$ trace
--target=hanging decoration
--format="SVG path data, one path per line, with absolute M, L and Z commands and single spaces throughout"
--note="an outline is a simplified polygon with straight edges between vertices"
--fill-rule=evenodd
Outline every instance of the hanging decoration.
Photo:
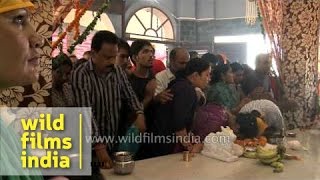
M 54 18 L 52 27 L 52 31 L 55 32 L 58 27 L 63 23 L 63 19 L 65 18 L 72 8 L 73 6 L 73 0 L 53 0 L 53 9 L 54 11 L 53 16 Z
M 261 31 L 261 35 L 262 34 L 265 41 L 266 37 L 265 31 L 263 25 L 263 19 L 261 15 L 261 13 L 258 6 L 257 5 L 257 10 L 258 20 L 260 24 Z
M 78 44 L 82 44 L 83 42 L 94 28 L 96 24 L 102 13 L 106 11 L 108 7 L 108 3 L 104 3 L 97 12 L 97 13 L 93 20 L 87 27 L 83 32 L 71 46 L 69 47 L 68 52 L 68 53 L 72 54 L 75 49 L 75 48 Z
M 73 38 L 75 40 L 79 37 L 80 33 L 80 24 L 79 22 L 81 21 L 77 21 L 74 28 L 75 30 Z M 75 7 L 76 11 L 75 12 L 75 16 L 78 14 L 81 9 L 80 4 L 80 0 L 76 0 L 75 3 Z
M 60 43 L 58 46 L 60 52 L 63 52 L 63 43 Z M 62 23 L 59 27 L 59 34 L 63 33 L 63 26 Z
M 263 18 L 263 26 L 266 33 L 267 34 L 271 44 L 271 53 L 275 60 L 280 78 L 282 82 L 284 78 L 281 71 L 282 59 L 282 46 L 283 24 L 283 1 L 281 0 L 258 0 L 258 4 L 260 11 L 261 15 Z
M 79 10 L 78 14 L 76 14 L 75 18 L 68 26 L 65 32 L 61 33 L 58 38 L 58 40 L 52 43 L 52 49 L 56 49 L 59 43 L 61 43 L 62 40 L 66 37 L 67 33 L 67 32 L 71 32 L 72 30 L 76 25 L 77 23 L 78 25 L 81 18 L 89 7 L 91 6 L 94 0 L 88 0 L 85 5 L 84 7 Z
M 257 4 L 256 0 L 246 0 L 246 16 L 245 20 L 248 25 L 253 25 L 255 24 L 258 13 L 257 10 Z

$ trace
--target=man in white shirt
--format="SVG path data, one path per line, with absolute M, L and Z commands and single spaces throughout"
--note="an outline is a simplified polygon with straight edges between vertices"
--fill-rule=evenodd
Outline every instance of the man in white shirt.
M 241 109 L 239 113 L 250 113 L 255 110 L 262 114 L 264 118 L 263 118 L 268 126 L 269 130 L 269 133 L 273 134 L 274 133 L 278 134 L 282 132 L 284 130 L 285 126 L 284 120 L 281 112 L 279 108 L 276 104 L 269 100 L 261 99 L 263 100 L 255 100 L 248 103 L 244 106 Z
M 190 56 L 188 52 L 185 48 L 177 47 L 179 48 L 175 48 L 170 52 L 169 57 L 170 62 L 169 63 L 169 68 L 156 74 L 157 88 L 156 86 L 155 97 L 156 101 L 163 103 L 165 103 L 168 101 L 172 100 L 172 94 L 171 94 L 169 89 L 167 90 L 168 85 L 171 81 L 175 79 L 175 73 L 181 70 L 183 70 L 190 59 Z

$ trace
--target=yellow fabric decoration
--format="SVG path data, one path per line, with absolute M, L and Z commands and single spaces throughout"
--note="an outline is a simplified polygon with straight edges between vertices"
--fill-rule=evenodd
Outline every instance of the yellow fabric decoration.
M 258 136 L 262 135 L 263 134 L 265 130 L 268 126 L 261 118 L 257 117 L 256 119 L 258 128 Z
M 10 11 L 23 8 L 32 8 L 35 6 L 28 0 L 0 0 L 0 13 L 4 13 Z

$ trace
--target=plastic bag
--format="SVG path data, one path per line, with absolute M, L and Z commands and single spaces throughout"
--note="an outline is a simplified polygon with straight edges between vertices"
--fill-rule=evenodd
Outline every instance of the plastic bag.
M 244 151 L 242 147 L 238 145 L 234 144 L 234 142 L 236 138 L 236 136 L 230 128 L 228 126 L 227 128 L 221 127 L 221 132 L 214 133 L 210 133 L 205 139 L 204 143 L 204 147 L 201 153 L 202 154 L 208 157 L 216 159 L 227 162 L 233 162 L 238 160 L 238 156 L 242 155 Z

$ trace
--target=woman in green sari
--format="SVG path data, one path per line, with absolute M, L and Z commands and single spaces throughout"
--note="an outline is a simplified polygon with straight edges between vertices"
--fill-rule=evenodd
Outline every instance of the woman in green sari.
M 244 105 L 250 101 L 250 99 L 246 98 L 245 98 L 240 101 L 240 98 L 238 97 L 236 92 L 232 89 L 230 85 L 234 83 L 232 70 L 229 64 L 219 64 L 214 70 L 211 80 L 211 84 L 207 92 L 207 102 L 210 103 L 216 103 L 222 105 L 230 112 L 234 114 L 237 114 Z
M 37 67 L 39 64 L 39 54 L 36 50 L 41 47 L 43 43 L 42 38 L 36 33 L 29 20 L 29 8 L 33 8 L 33 4 L 28 0 L 1 0 L 0 3 L 0 78 L 0 89 L 16 86 L 31 84 L 33 82 L 37 81 L 39 74 Z M 4 179 L 13 180 L 39 180 L 43 179 L 40 172 L 36 170 L 26 170 L 22 168 L 20 156 L 22 151 L 20 139 L 12 128 L 0 118 L 0 180 Z M 14 176 L 1 176 L 3 175 L 16 175 Z

